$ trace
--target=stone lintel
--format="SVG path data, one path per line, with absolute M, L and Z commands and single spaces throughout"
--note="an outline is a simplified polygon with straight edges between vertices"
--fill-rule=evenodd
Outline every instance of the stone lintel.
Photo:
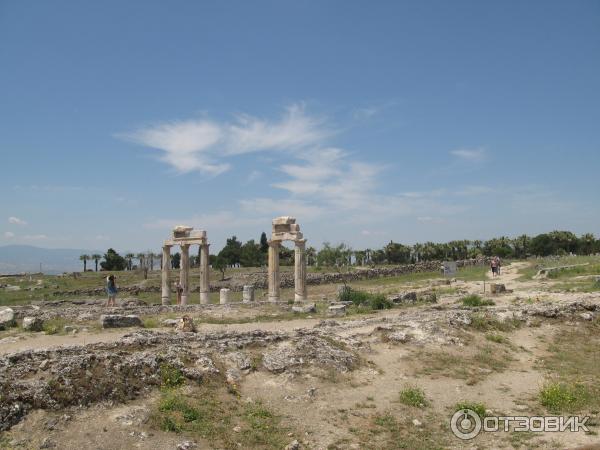
M 301 232 L 276 232 L 278 233 L 273 232 L 271 237 L 271 241 L 281 242 L 282 241 L 295 241 L 302 240 L 303 236 Z
M 275 218 L 271 221 L 274 226 L 277 225 L 288 225 L 295 224 L 296 222 L 296 218 L 289 216 L 282 216 Z

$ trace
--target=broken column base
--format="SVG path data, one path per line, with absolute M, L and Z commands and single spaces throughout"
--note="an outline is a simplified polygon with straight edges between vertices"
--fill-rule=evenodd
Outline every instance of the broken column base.
M 209 304 L 210 300 L 209 292 L 200 292 L 200 304 Z

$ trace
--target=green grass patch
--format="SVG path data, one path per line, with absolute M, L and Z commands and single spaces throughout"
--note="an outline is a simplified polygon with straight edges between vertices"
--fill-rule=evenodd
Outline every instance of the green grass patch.
M 486 406 L 482 403 L 475 402 L 471 401 L 461 401 L 456 404 L 454 408 L 454 412 L 467 409 L 471 410 L 477 414 L 480 418 L 484 418 L 486 415 Z
M 43 322 L 42 329 L 45 333 L 49 335 L 60 334 L 65 334 L 64 327 L 67 323 L 66 319 L 59 317 L 49 319 Z
M 427 406 L 429 402 L 428 401 L 423 390 L 417 387 L 413 386 L 409 386 L 400 391 L 399 398 L 400 398 L 400 402 L 406 405 L 414 407 L 422 408 Z
M 567 329 L 555 335 L 552 342 L 548 347 L 548 354 L 538 363 L 547 371 L 548 381 L 539 391 L 539 402 L 551 412 L 584 412 L 600 409 L 600 385 L 599 381 L 600 355 L 600 322 L 597 318 L 594 322 L 582 323 L 577 327 Z
M 180 369 L 171 365 L 167 364 L 161 364 L 159 371 L 161 379 L 161 387 L 166 388 L 172 388 L 180 386 L 185 382 L 185 378 Z
M 587 387 L 583 384 L 576 383 L 570 384 L 563 382 L 549 382 L 542 387 L 539 393 L 539 399 L 541 404 L 548 409 L 549 412 L 553 413 L 574 412 L 589 404 L 591 399 L 591 393 Z
M 522 322 L 517 319 L 512 319 L 508 318 L 504 320 L 500 320 L 492 316 L 483 313 L 481 314 L 473 314 L 471 317 L 472 322 L 469 326 L 473 329 L 484 332 L 491 331 L 495 331 L 508 332 L 516 330 L 522 326 Z
M 393 302 L 387 299 L 384 294 L 372 293 L 353 289 L 348 286 L 344 286 L 338 297 L 340 301 L 350 301 L 356 306 L 366 306 L 372 310 L 376 310 L 389 309 L 393 307 Z
M 482 299 L 479 295 L 475 294 L 471 294 L 460 299 L 459 302 L 461 302 L 463 306 L 469 307 L 473 307 L 490 306 L 496 304 L 492 300 Z
M 223 385 L 213 381 L 197 387 L 191 390 L 171 389 L 163 392 L 151 416 L 151 424 L 155 427 L 167 432 L 183 433 L 187 436 L 201 438 L 208 441 L 210 448 L 234 449 L 243 448 L 283 449 L 291 439 L 288 435 L 290 428 L 284 425 L 280 417 L 260 401 L 242 402 L 238 396 L 230 394 Z M 234 427 L 239 431 L 233 432 Z

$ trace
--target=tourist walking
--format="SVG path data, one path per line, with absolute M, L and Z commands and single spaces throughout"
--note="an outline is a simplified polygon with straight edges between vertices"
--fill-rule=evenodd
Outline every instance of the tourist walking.
M 492 257 L 491 262 L 491 266 L 492 278 L 494 278 L 497 274 L 497 257 Z
M 117 294 L 116 279 L 114 275 L 109 275 L 106 279 L 106 290 L 108 297 L 107 303 L 105 307 L 116 306 L 115 302 Z
M 183 291 L 183 287 L 179 279 L 178 279 L 175 285 L 176 291 L 176 303 L 177 305 L 181 305 L 182 295 Z
M 495 257 L 496 263 L 496 274 L 499 276 L 501 272 L 501 261 L 499 256 L 497 256 Z

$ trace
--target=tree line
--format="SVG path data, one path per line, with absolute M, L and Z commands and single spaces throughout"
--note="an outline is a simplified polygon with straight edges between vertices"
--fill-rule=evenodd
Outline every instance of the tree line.
M 534 236 L 522 235 L 514 238 L 502 237 L 485 240 L 455 240 L 444 243 L 429 242 L 406 245 L 391 241 L 382 248 L 356 250 L 343 243 L 335 245 L 325 242 L 320 250 L 310 247 L 306 247 L 306 259 L 309 266 L 327 267 L 357 265 L 403 264 L 437 260 L 457 260 L 487 256 L 498 256 L 502 258 L 525 258 L 531 256 L 544 256 L 573 254 L 588 255 L 600 252 L 600 240 L 590 233 L 583 234 L 579 237 L 568 231 L 553 231 Z M 267 234 L 263 232 L 258 242 L 253 239 L 243 243 L 233 236 L 227 240 L 225 246 L 216 254 L 210 255 L 209 264 L 224 275 L 228 267 L 259 267 L 267 265 L 268 245 Z M 97 272 L 99 263 L 102 270 L 130 270 L 136 269 L 152 270 L 162 267 L 162 255 L 151 252 L 134 254 L 130 252 L 121 257 L 114 249 L 109 249 L 105 255 L 81 255 L 80 259 L 87 271 L 87 261 L 94 261 Z M 280 246 L 280 264 L 285 266 L 294 264 L 294 250 Z M 177 252 L 171 257 L 171 268 L 176 269 L 180 267 L 181 254 Z M 190 256 L 191 267 L 198 267 L 200 263 L 200 253 Z

